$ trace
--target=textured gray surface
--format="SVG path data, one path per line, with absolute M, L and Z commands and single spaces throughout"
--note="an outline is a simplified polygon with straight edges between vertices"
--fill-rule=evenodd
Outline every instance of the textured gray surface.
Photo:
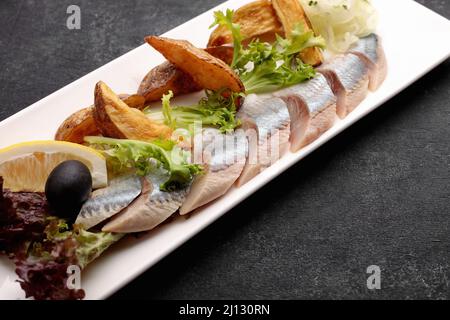
M 113 298 L 179 298 L 183 299 L 238 298 L 250 299 L 275 298 L 450 298 L 450 221 L 449 217 L 450 191 L 450 61 L 446 61 L 425 77 L 278 178 L 116 294 Z M 142 43 L 144 35 L 164 32 L 218 4 L 220 0 L 170 1 L 2 0 L 0 4 L 0 120 L 5 118 Z M 74 2 L 82 7 L 82 31 L 70 31 L 65 27 L 66 7 Z M 373 264 L 382 267 L 382 289 L 375 292 L 366 289 L 366 267 Z M 450 19 L 450 1 L 419 1 Z

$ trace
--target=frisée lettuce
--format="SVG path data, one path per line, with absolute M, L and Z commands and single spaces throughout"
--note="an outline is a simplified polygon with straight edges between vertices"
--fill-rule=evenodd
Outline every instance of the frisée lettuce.
M 167 171 L 169 175 L 169 179 L 159 186 L 162 191 L 170 191 L 185 187 L 193 180 L 194 176 L 202 172 L 202 166 L 195 164 L 190 164 L 188 161 L 189 153 L 176 146 L 174 142 L 166 140 L 162 141 L 145 142 L 137 140 L 117 139 L 102 137 L 92 136 L 90 137 L 85 137 L 85 141 L 89 143 L 91 147 L 101 150 L 106 155 L 108 163 L 112 166 L 113 170 L 120 170 L 135 169 L 137 174 L 143 176 L 161 167 Z M 157 164 L 155 167 L 155 160 Z
M 151 109 L 143 110 L 150 118 L 156 121 L 162 122 L 174 129 L 181 128 L 190 129 L 195 123 L 199 123 L 203 126 L 212 126 L 216 127 L 223 133 L 234 130 L 241 123 L 236 117 L 237 101 L 241 98 L 241 94 L 221 91 L 213 92 L 215 91 L 205 90 L 206 96 L 201 99 L 197 105 L 187 106 L 181 106 L 171 107 L 171 100 L 174 96 L 172 91 L 170 91 L 162 97 L 162 111 L 152 111 Z
M 82 299 L 85 295 L 83 289 L 69 286 L 69 268 L 75 268 L 83 269 L 114 243 L 124 236 L 121 234 L 87 231 L 76 225 L 71 228 L 65 220 L 58 218 L 51 212 L 44 193 L 20 192 L 12 192 L 3 188 L 2 180 L 0 176 L 0 252 L 8 256 L 15 264 L 20 286 L 25 292 L 27 298 L 32 297 L 37 300 L 46 299 L 58 300 L 67 299 Z
M 244 84 L 247 94 L 271 91 L 296 84 L 315 77 L 315 71 L 312 66 L 304 63 L 298 58 L 298 54 L 306 48 L 315 47 L 325 48 L 325 40 L 319 36 L 315 36 L 313 31 L 305 31 L 301 24 L 296 25 L 290 38 L 288 39 L 277 36 L 276 41 L 271 44 L 257 40 L 253 40 L 245 49 L 242 45 L 242 38 L 239 25 L 233 22 L 233 11 L 229 9 L 224 13 L 220 11 L 214 12 L 215 20 L 211 27 L 218 25 L 227 27 L 231 32 L 233 38 L 234 52 L 233 60 L 231 66 L 238 74 Z
M 27 297 L 33 297 L 38 300 L 45 299 L 59 300 L 64 299 L 83 299 L 85 294 L 81 288 L 76 288 L 75 284 L 71 283 L 69 279 L 70 271 L 74 268 L 84 269 L 90 263 L 99 256 L 114 243 L 122 238 L 125 234 L 116 234 L 101 232 L 94 233 L 82 229 L 76 225 L 71 230 L 64 220 L 53 217 L 47 217 L 48 223 L 44 233 L 46 236 L 44 240 L 40 242 L 34 242 L 24 245 L 28 248 L 16 254 L 14 259 L 16 266 L 16 272 L 20 278 L 20 284 L 22 288 L 26 293 Z

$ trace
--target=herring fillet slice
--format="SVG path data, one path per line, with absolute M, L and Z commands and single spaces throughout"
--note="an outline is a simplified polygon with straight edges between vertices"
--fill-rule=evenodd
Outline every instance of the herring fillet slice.
M 137 198 L 127 207 L 121 212 L 112 218 L 101 230 L 105 232 L 128 233 L 138 232 L 151 230 L 163 222 L 179 209 L 186 197 L 189 187 L 174 191 L 166 192 L 160 190 L 160 185 L 167 180 L 168 176 L 165 172 L 159 172 L 157 171 L 143 178 L 142 194 Z
M 232 133 L 222 134 L 218 129 L 208 128 L 203 130 L 194 140 L 194 148 L 199 148 L 202 154 L 205 170 L 206 172 L 196 177 L 193 182 L 189 194 L 180 209 L 180 214 L 184 215 L 216 199 L 226 193 L 239 177 L 245 164 L 247 152 L 247 140 L 243 131 L 239 129 Z M 196 142 L 201 141 L 201 147 Z
M 314 141 L 325 132 L 332 127 L 336 119 L 336 98 L 329 86 L 325 77 L 318 73 L 314 78 L 308 81 L 282 89 L 271 94 L 284 100 L 288 108 L 291 123 L 290 126 L 291 130 L 290 135 L 291 152 L 295 152 Z
M 383 47 L 381 38 L 375 34 L 370 34 L 370 35 L 360 39 L 351 49 L 350 47 L 349 53 L 357 55 L 358 57 L 362 59 L 369 69 L 369 89 L 372 91 L 376 91 L 381 85 L 384 81 L 387 75 L 388 69 L 387 62 Z
M 337 56 L 324 64 L 317 70 L 325 76 L 333 92 L 337 98 L 337 114 L 342 120 L 351 112 L 364 100 L 368 93 L 369 77 L 369 70 L 365 63 L 357 56 L 352 54 L 346 54 Z
M 126 175 L 111 179 L 108 187 L 98 189 L 93 192 L 91 197 L 82 207 L 75 223 L 83 225 L 85 229 L 90 229 L 92 227 L 113 216 L 125 208 L 136 198 L 140 195 L 142 189 L 141 178 L 135 175 Z
M 288 151 L 289 147 L 290 127 L 291 126 L 289 112 L 285 102 L 281 99 L 267 95 L 262 95 L 250 94 L 246 98 L 237 116 L 241 119 L 242 126 L 246 132 L 249 145 L 249 151 L 246 163 L 242 173 L 237 182 L 238 187 L 246 183 L 263 170 L 269 167 Z

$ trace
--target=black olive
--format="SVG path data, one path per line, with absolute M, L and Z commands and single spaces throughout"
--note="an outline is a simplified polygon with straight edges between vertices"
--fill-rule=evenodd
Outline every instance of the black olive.
M 74 221 L 83 203 L 89 199 L 92 189 L 92 177 L 88 168 L 82 162 L 74 160 L 70 160 L 61 163 L 53 169 L 46 182 L 45 193 L 49 204 L 54 214 L 62 218 L 70 219 L 68 221 Z

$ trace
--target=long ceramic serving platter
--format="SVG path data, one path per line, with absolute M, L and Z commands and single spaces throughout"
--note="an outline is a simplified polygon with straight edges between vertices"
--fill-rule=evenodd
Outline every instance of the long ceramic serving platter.
M 388 100 L 448 58 L 450 54 L 450 21 L 411 0 L 372 0 L 380 15 L 380 24 L 377 33 L 382 37 L 389 67 L 388 77 L 380 89 L 370 94 L 358 108 L 343 120 L 339 121 L 328 131 L 316 141 L 296 153 L 289 153 L 268 169 L 240 188 L 231 190 L 226 195 L 196 212 L 188 217 L 180 217 L 138 238 L 130 237 L 118 243 L 84 271 L 82 279 L 82 287 L 86 290 L 86 299 L 101 299 L 109 296 L 132 280 L 253 193 L 316 149 Z M 150 69 L 163 61 L 163 57 L 146 43 L 50 95 L 0 123 L 0 148 L 14 143 L 31 140 L 52 139 L 60 123 L 72 113 L 93 103 L 93 90 L 97 81 L 104 80 L 115 92 L 126 93 L 135 92 L 141 80 Z M 168 37 L 188 40 L 200 48 L 206 45 L 210 32 L 207 27 L 213 22 L 213 11 L 229 8 L 235 9 L 250 1 L 230 0 L 164 34 Z M 0 261 L 0 299 L 23 299 L 25 295 L 16 281 L 13 265 L 3 257 Z M 182 102 L 189 97 L 176 100 Z

